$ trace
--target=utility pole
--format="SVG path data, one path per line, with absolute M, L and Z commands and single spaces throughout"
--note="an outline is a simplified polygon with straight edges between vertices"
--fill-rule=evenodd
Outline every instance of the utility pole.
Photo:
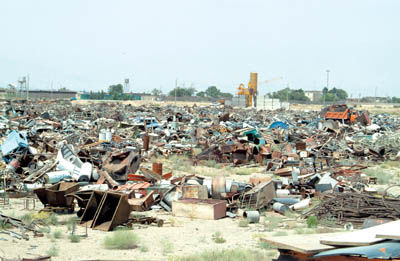
M 28 73 L 27 77 L 26 90 L 26 98 L 29 102 L 29 90 L 30 80 L 30 76 Z
M 287 103 L 289 103 L 289 94 L 290 90 L 289 83 L 287 83 Z
M 326 87 L 328 91 L 329 89 L 329 76 L 330 70 L 328 69 L 326 70 L 327 76 L 327 80 Z M 326 95 L 323 90 L 323 105 L 325 105 L 325 97 Z
M 330 70 L 326 70 L 327 74 L 327 87 L 329 90 L 329 76 Z
M 176 79 L 175 84 L 175 104 L 176 106 L 176 101 L 177 97 L 176 99 L 177 96 L 176 95 L 177 88 L 178 82 L 177 84 L 178 80 L 179 79 Z

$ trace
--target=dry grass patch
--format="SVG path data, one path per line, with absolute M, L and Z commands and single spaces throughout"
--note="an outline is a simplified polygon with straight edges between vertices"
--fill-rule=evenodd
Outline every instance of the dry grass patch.
M 136 248 L 139 246 L 140 240 L 137 234 L 131 231 L 125 230 L 121 230 L 117 231 L 113 231 L 111 236 L 106 236 L 104 240 L 104 245 L 106 249 L 131 249 Z

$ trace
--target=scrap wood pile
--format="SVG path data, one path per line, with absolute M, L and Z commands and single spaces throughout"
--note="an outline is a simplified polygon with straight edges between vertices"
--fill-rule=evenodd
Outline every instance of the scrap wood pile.
M 400 218 L 400 200 L 383 196 L 369 195 L 370 194 L 352 192 L 340 193 L 336 192 L 336 193 L 323 194 L 321 198 L 321 202 L 316 206 L 304 214 L 305 217 L 316 216 L 320 219 L 330 219 L 338 224 L 350 223 L 361 226 L 365 218 L 382 218 L 396 220 Z
M 35 222 L 31 222 L 29 225 L 25 224 L 22 220 L 7 216 L 0 214 L 0 223 L 1 227 L 0 232 L 2 234 L 7 234 L 14 237 L 18 239 L 22 239 L 29 240 L 29 236 L 28 232 L 33 232 L 34 236 L 37 237 L 43 237 L 43 233 L 40 232 L 38 226 Z M 7 228 L 15 228 L 19 230 L 18 232 L 12 231 Z
M 47 211 L 77 212 L 82 226 L 108 231 L 119 225 L 134 222 L 129 219 L 130 211 L 166 211 L 178 216 L 186 216 L 215 219 L 227 216 L 236 217 L 238 209 L 272 209 L 281 213 L 290 210 L 300 210 L 309 206 L 310 198 L 334 192 L 362 191 L 370 181 L 363 173 L 367 162 L 398 158 L 399 149 L 390 145 L 398 138 L 399 121 L 395 119 L 391 121 L 381 117 L 373 117 L 371 126 L 358 123 L 350 125 L 321 118 L 318 112 L 243 110 L 221 105 L 184 107 L 168 106 L 162 109 L 156 106 L 136 106 L 117 104 L 101 104 L 74 106 L 68 101 L 53 103 L 2 104 L 4 116 L 0 118 L 1 148 L 3 163 L 0 175 L 2 182 L 0 192 L 2 197 L 19 197 L 35 194 Z M 221 176 L 208 177 L 199 175 L 192 169 L 182 174 L 173 168 L 165 172 L 162 164 L 156 160 L 167 158 L 172 155 L 186 155 L 194 165 L 205 165 L 209 159 L 233 168 L 253 166 L 261 167 L 265 176 L 243 182 Z M 213 213 L 187 213 L 196 205 L 206 205 Z M 194 148 L 201 152 L 195 154 Z

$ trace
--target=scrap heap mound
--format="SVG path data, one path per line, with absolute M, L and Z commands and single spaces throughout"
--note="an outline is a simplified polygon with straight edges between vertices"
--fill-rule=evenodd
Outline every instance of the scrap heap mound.
M 372 162 L 397 161 L 400 155 L 400 118 L 384 115 L 371 116 L 371 125 L 359 123 L 348 125 L 337 121 L 321 119 L 319 112 L 271 111 L 243 110 L 221 105 L 183 107 L 167 106 L 163 108 L 153 105 L 137 107 L 129 105 L 107 103 L 84 105 L 74 105 L 67 101 L 53 103 L 7 103 L 2 105 L 3 115 L 0 120 L 2 165 L 0 176 L 2 183 L 0 193 L 2 198 L 21 197 L 35 194 L 47 211 L 77 213 L 81 224 L 90 228 L 108 231 L 120 225 L 128 225 L 134 222 L 155 222 L 162 225 L 157 219 L 136 220 L 129 216 L 132 211 L 156 210 L 172 212 L 176 216 L 211 219 L 237 216 L 239 209 L 253 210 L 244 212 L 251 220 L 257 220 L 258 210 L 269 208 L 281 213 L 288 211 L 300 211 L 309 207 L 313 198 L 321 199 L 320 204 L 305 212 L 305 216 L 315 215 L 319 218 L 332 217 L 337 224 L 352 222 L 355 226 L 370 217 L 395 219 L 399 217 L 399 201 L 388 193 L 381 196 L 372 184 L 379 182 L 379 174 L 370 177 L 364 172 Z M 251 177 L 248 182 L 239 181 L 222 175 L 202 176 L 193 168 L 183 175 L 174 169 L 165 170 L 161 162 L 176 154 L 194 165 L 206 165 L 211 161 L 230 170 L 258 167 L 263 169 L 263 176 Z M 193 213 L 193 205 L 206 206 L 205 210 Z

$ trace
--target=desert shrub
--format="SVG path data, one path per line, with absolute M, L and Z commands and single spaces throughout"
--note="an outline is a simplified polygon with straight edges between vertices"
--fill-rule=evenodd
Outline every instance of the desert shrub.
M 137 234 L 131 231 L 128 231 L 120 230 L 118 231 L 113 231 L 111 236 L 106 236 L 104 240 L 104 245 L 106 249 L 130 249 L 138 247 L 140 240 Z

